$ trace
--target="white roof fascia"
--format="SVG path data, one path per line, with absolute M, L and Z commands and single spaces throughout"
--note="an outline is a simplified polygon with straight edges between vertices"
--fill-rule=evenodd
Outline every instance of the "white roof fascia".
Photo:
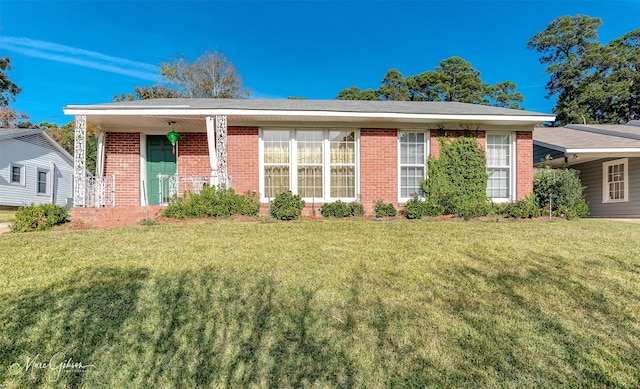
M 640 148 L 602 148 L 600 149 L 566 149 L 566 153 L 575 154 L 582 153 L 580 154 L 595 153 L 599 154 L 604 153 L 612 153 L 616 154 L 625 153 L 640 153 Z
M 133 109 L 129 108 L 107 109 L 84 109 L 80 107 L 69 107 L 64 109 L 64 113 L 68 115 L 88 115 L 92 114 L 110 116 L 174 116 L 178 115 L 191 116 L 210 116 L 223 115 L 232 116 L 236 115 L 249 116 L 289 116 L 298 117 L 311 116 L 331 118 L 341 117 L 358 118 L 416 119 L 443 120 L 480 121 L 484 120 L 497 121 L 541 122 L 555 120 L 555 116 L 547 115 L 483 115 L 475 114 L 471 115 L 457 114 L 431 114 L 409 113 L 363 112 L 321 111 L 265 110 L 231 109 L 191 109 L 177 108 L 167 109 L 167 107 L 159 108 L 147 108 L 141 109 L 137 107 Z

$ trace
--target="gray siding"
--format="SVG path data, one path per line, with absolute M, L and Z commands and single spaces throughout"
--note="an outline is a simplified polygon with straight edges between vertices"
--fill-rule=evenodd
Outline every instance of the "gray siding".
M 603 193 L 603 170 L 602 163 L 619 158 L 609 158 L 571 166 L 580 172 L 580 178 L 583 186 L 586 186 L 585 193 L 586 200 L 589 204 L 590 212 L 591 216 L 598 217 L 640 217 L 640 158 L 628 158 L 629 164 L 628 170 L 629 176 L 629 202 L 607 203 L 602 203 Z
M 67 198 L 72 197 L 73 189 L 73 164 L 51 145 L 40 135 L 33 135 L 28 137 L 0 140 L 0 205 L 20 206 L 24 205 L 46 203 L 54 202 L 63 206 L 67 204 Z M 55 164 L 55 172 L 50 172 L 50 179 L 53 179 L 53 193 L 45 195 L 37 193 L 37 169 L 39 168 L 51 170 L 51 163 Z M 25 169 L 24 186 L 10 183 L 10 167 L 12 163 L 23 165 Z
M 537 164 L 545 160 L 546 156 L 549 155 L 555 160 L 560 159 L 558 160 L 564 161 L 564 153 L 556 150 L 534 144 L 533 149 L 533 165 Z

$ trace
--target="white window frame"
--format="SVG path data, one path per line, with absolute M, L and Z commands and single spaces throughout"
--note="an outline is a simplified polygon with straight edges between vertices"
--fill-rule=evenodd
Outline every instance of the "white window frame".
M 430 153 L 430 131 L 422 129 L 399 129 L 398 132 L 398 180 L 398 199 L 400 203 L 405 203 L 411 199 L 411 197 L 402 197 L 402 187 L 401 183 L 402 177 L 402 167 L 423 167 L 423 178 L 425 178 L 427 174 L 427 159 Z M 425 151 L 423 164 L 402 164 L 401 145 L 401 133 L 424 133 L 424 149 Z M 418 194 L 422 199 L 424 193 L 420 190 Z
M 498 132 L 485 132 L 485 152 L 487 156 L 487 162 L 486 171 L 489 175 L 492 173 L 492 169 L 499 168 L 509 168 L 508 185 L 508 192 L 510 194 L 506 197 L 491 197 L 491 201 L 498 203 L 511 202 L 516 200 L 516 166 L 517 168 L 516 159 L 516 137 L 514 133 Z M 509 136 L 510 153 L 508 166 L 490 166 L 488 157 L 489 147 L 489 136 L 491 135 L 505 136 L 505 135 Z
M 26 170 L 24 165 L 13 163 L 11 163 L 9 169 L 9 183 L 12 185 L 25 186 L 25 172 Z M 20 170 L 20 178 L 18 182 L 14 182 L 13 179 L 13 172 L 14 168 L 19 168 Z
M 42 168 L 38 167 L 36 170 L 36 177 L 35 182 L 36 190 L 36 194 L 39 195 L 45 196 L 46 195 L 50 195 L 51 170 L 47 168 Z M 45 188 L 45 192 L 41 192 L 39 186 L 40 188 L 40 182 L 39 177 L 41 172 L 46 174 Z
M 303 200 L 309 204 L 312 202 L 321 203 L 333 202 L 339 200 L 346 202 L 358 201 L 360 190 L 360 129 L 352 128 L 272 128 L 266 127 L 259 130 L 259 190 L 261 198 L 261 202 L 265 203 L 274 199 L 266 197 L 265 182 L 264 141 L 264 132 L 269 131 L 289 131 L 289 177 L 290 189 L 293 194 L 298 194 L 298 171 L 297 148 L 297 133 L 307 131 L 322 131 L 323 137 L 322 180 L 322 198 L 302 197 Z M 331 141 L 329 135 L 331 131 L 337 131 L 354 132 L 355 148 L 354 162 L 353 166 L 355 167 L 354 197 L 331 197 L 331 177 L 330 173 L 332 164 L 330 160 L 331 147 Z
M 618 159 L 604 162 L 602 163 L 603 179 L 603 192 L 602 203 L 612 203 L 629 202 L 629 191 L 628 187 L 629 183 L 628 166 L 628 158 Z M 623 165 L 623 199 L 611 199 L 609 196 L 608 168 L 615 165 Z

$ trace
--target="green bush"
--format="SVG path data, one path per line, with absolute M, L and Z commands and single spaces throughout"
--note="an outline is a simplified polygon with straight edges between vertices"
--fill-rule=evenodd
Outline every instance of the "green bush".
M 260 207 L 258 195 L 254 193 L 248 193 L 243 195 L 235 193 L 234 188 L 227 188 L 223 186 L 218 187 L 205 187 L 200 193 L 196 194 L 188 192 L 182 196 L 171 199 L 169 204 L 163 213 L 164 216 L 174 218 L 187 218 L 218 217 L 225 218 L 235 215 L 257 216 Z
M 388 203 L 388 204 L 383 202 L 382 200 L 379 200 L 375 203 L 374 208 L 374 212 L 376 217 L 390 217 L 395 216 L 397 215 L 397 211 L 393 204 Z
M 579 217 L 587 216 L 589 213 L 588 205 L 584 198 L 584 188 L 580 181 L 578 172 L 576 170 L 567 168 L 553 169 L 547 166 L 534 174 L 534 194 L 539 206 L 547 211 L 551 208 L 553 215 L 564 217 L 568 219 Z
M 332 203 L 326 203 L 319 209 L 323 217 L 332 217 L 339 218 L 355 216 L 362 216 L 364 213 L 362 205 L 356 202 L 349 203 L 345 203 L 340 200 L 338 200 Z
M 413 194 L 411 198 L 405 205 L 401 213 L 405 215 L 409 219 L 419 219 L 425 216 L 435 216 L 443 214 L 443 208 L 438 204 L 432 201 L 426 200 L 421 199 L 417 194 Z
M 486 171 L 486 161 L 485 152 L 474 137 L 458 137 L 452 140 L 439 136 L 440 148 L 440 158 L 428 157 L 428 177 L 423 182 L 422 188 L 428 203 L 434 204 L 434 210 L 441 209 L 443 214 L 452 214 L 467 218 L 486 215 L 490 210 L 490 205 L 486 193 L 488 175 Z
M 53 226 L 67 222 L 69 218 L 69 213 L 65 207 L 54 204 L 42 204 L 36 205 L 32 205 L 19 208 L 15 215 L 14 219 L 10 226 L 11 232 L 24 232 L 50 230 Z
M 350 204 L 352 215 L 357 217 L 364 216 L 364 210 L 363 205 L 355 201 L 351 203 Z
M 270 210 L 271 215 L 277 219 L 282 220 L 291 220 L 299 218 L 301 216 L 301 212 L 305 205 L 305 201 L 298 195 L 293 195 L 291 191 L 286 191 L 279 194 L 271 201 Z
M 538 217 L 542 216 L 542 210 L 532 194 L 519 201 L 507 204 L 503 211 L 503 215 L 507 217 L 518 218 L 531 218 Z

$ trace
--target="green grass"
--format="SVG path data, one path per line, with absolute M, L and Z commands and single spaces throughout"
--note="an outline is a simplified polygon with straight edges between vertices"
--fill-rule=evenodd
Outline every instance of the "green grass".
M 16 211 L 2 210 L 0 210 L 0 223 L 11 222 L 14 218 Z
M 596 220 L 545 222 L 471 222 L 318 220 L 298 222 L 242 222 L 224 221 L 186 225 L 156 225 L 109 230 L 62 231 L 0 235 L 0 387 L 239 387 L 639 387 L 640 379 L 640 225 Z M 67 359 L 92 366 L 78 372 L 58 366 Z M 38 363 L 53 360 L 53 371 L 28 364 L 39 354 Z

